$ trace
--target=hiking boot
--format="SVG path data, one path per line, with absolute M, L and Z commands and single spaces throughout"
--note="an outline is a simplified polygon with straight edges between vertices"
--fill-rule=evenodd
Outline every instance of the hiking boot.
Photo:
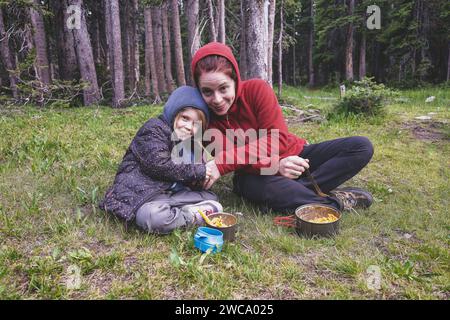
M 373 202 L 373 198 L 370 192 L 366 190 L 360 188 L 350 187 L 346 187 L 342 188 L 337 188 L 329 193 L 334 196 L 338 199 L 342 206 L 344 210 L 350 210 L 359 208 L 364 209 L 370 207 Z
M 206 216 L 208 216 L 213 213 L 222 212 L 223 212 L 223 207 L 219 202 L 212 200 L 206 200 L 201 202 L 193 204 L 183 206 L 181 209 L 190 213 L 194 216 L 194 224 L 203 224 L 204 220 L 199 212 L 199 210 L 206 214 Z

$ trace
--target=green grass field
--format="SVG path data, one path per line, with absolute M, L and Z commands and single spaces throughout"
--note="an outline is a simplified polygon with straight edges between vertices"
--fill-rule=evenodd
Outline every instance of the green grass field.
M 112 181 L 117 167 L 129 143 L 139 127 L 149 118 L 161 113 L 161 106 L 142 106 L 116 110 L 107 107 L 93 108 L 2 108 L 0 114 L 0 299 L 375 299 L 450 299 L 450 217 L 449 213 L 450 175 L 450 89 L 431 89 L 400 92 L 406 99 L 390 105 L 384 118 L 363 119 L 353 118 L 290 125 L 290 130 L 312 143 L 352 135 L 364 135 L 370 138 L 376 148 L 373 160 L 361 173 L 346 184 L 367 188 L 374 194 L 375 202 L 370 209 L 344 214 L 341 224 L 341 232 L 335 239 L 301 239 L 291 230 L 272 225 L 273 214 L 264 214 L 232 193 L 230 176 L 223 177 L 213 187 L 228 212 L 244 212 L 236 242 L 226 245 L 219 255 L 203 255 L 193 247 L 193 231 L 177 231 L 167 237 L 145 234 L 134 227 L 126 228 L 121 221 L 97 209 L 96 204 Z M 326 113 L 336 100 L 321 98 L 338 96 L 339 92 L 286 88 L 282 97 L 299 108 L 316 108 Z M 368 285 L 371 265 L 381 272 L 381 288 L 372 290 Z M 73 284 L 73 268 L 81 273 L 79 286 Z M 418 121 L 415 117 L 430 114 L 432 121 Z M 433 94 L 437 100 L 425 104 L 425 99 Z

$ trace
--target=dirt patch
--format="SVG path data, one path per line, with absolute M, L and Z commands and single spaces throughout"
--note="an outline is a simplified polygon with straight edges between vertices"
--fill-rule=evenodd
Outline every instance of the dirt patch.
M 446 141 L 450 141 L 450 137 L 448 133 L 449 127 L 447 123 L 435 121 L 429 121 L 427 122 L 407 122 L 402 124 L 402 129 L 410 131 L 415 138 L 419 140 L 434 142 Z

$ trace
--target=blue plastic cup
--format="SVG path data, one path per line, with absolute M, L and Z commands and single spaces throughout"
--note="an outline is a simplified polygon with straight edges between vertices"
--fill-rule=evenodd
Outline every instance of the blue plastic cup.
M 207 227 L 199 227 L 194 237 L 194 246 L 203 252 L 207 252 L 210 248 L 212 253 L 221 252 L 223 244 L 223 232 L 219 230 Z

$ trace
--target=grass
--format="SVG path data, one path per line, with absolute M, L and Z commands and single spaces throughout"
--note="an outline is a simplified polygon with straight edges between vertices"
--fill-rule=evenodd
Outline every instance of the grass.
M 450 90 L 431 89 L 400 92 L 407 99 L 388 105 L 386 117 L 369 119 L 351 118 L 294 125 L 289 129 L 312 143 L 350 135 L 364 135 L 369 137 L 375 146 L 375 154 L 371 164 L 347 184 L 368 188 L 374 194 L 375 202 L 370 209 L 344 214 L 340 234 L 334 239 L 301 239 L 290 230 L 272 225 L 273 214 L 263 214 L 255 207 L 230 192 L 231 176 L 222 177 L 213 188 L 227 211 L 244 213 L 236 243 L 226 244 L 221 254 L 203 255 L 193 247 L 193 230 L 177 231 L 167 236 L 157 236 L 144 233 L 133 227 L 127 229 L 121 221 L 97 209 L 96 204 L 114 178 L 115 171 L 129 143 L 137 130 L 147 119 L 160 113 L 162 106 L 143 106 L 117 110 L 106 107 L 64 109 L 2 108 L 0 116 L 0 299 L 239 299 L 448 299 L 450 295 L 449 212 L 449 140 Z M 336 100 L 321 98 L 326 97 L 338 98 L 338 91 L 311 90 L 286 87 L 283 99 L 300 108 L 315 108 L 327 113 Z M 382 274 L 380 287 L 377 291 L 368 287 L 368 269 L 376 265 Z M 418 127 L 438 135 L 431 135 L 430 140 L 418 139 L 413 133 Z M 437 128 L 413 118 L 430 113 Z M 79 272 L 81 281 L 79 288 L 71 288 L 72 272 Z M 437 97 L 432 103 L 425 103 L 425 98 L 432 95 Z

